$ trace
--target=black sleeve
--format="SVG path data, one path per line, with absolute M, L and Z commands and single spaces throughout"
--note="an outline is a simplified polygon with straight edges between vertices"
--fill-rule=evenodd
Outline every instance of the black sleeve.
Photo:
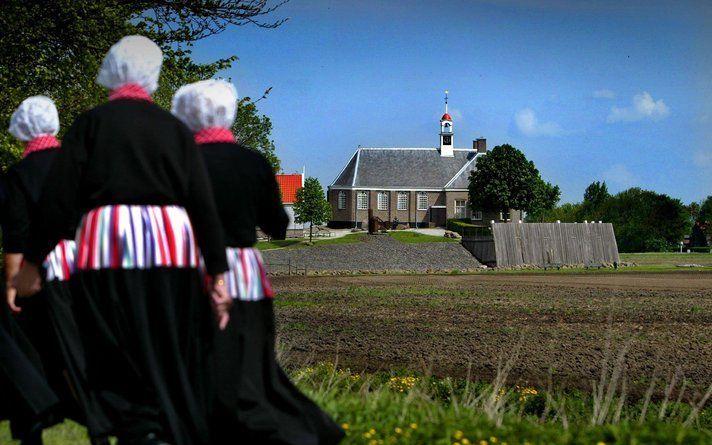
M 194 228 L 197 240 L 203 256 L 208 273 L 214 275 L 228 270 L 225 251 L 224 233 L 214 200 L 211 184 L 205 167 L 203 158 L 198 151 L 191 135 L 189 133 L 186 141 L 188 151 L 189 179 L 186 208 Z
M 7 199 L 3 214 L 3 245 L 5 253 L 26 253 L 28 242 L 30 235 L 30 207 L 28 204 L 28 197 L 23 188 L 19 177 L 10 173 L 8 177 L 7 186 Z
M 278 183 L 269 164 L 264 158 L 260 158 L 261 164 L 263 198 L 258 205 L 258 217 L 257 221 L 260 228 L 267 234 L 274 239 L 281 240 L 286 238 L 286 233 L 289 222 L 289 218 L 281 202 L 281 196 Z
M 68 227 L 73 227 L 76 223 L 80 202 L 79 196 L 82 177 L 87 158 L 87 149 L 91 134 L 91 118 L 85 113 L 78 118 L 66 133 L 61 148 L 58 152 L 46 178 L 37 208 L 37 212 L 31 228 L 30 240 L 27 255 L 28 260 L 39 265 L 46 256 L 66 232 Z

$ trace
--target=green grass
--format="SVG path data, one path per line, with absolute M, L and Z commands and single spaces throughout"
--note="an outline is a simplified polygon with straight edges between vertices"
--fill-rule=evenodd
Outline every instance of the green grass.
M 260 250 L 269 250 L 288 247 L 300 244 L 303 240 L 298 238 L 289 238 L 291 239 L 279 240 L 264 241 L 260 241 L 255 245 Z
M 591 444 L 712 444 L 712 408 L 694 409 L 695 404 L 679 403 L 674 400 L 628 402 L 614 390 L 612 397 L 603 397 L 596 401 L 592 395 L 579 392 L 548 392 L 540 388 L 510 387 L 497 382 L 491 384 L 473 382 L 462 379 L 438 378 L 407 372 L 364 374 L 336 368 L 333 364 L 324 363 L 292 372 L 294 381 L 344 428 L 347 434 L 343 444 L 362 444 L 505 445 L 544 444 L 548 445 Z M 88 445 L 84 429 L 70 421 L 45 431 L 44 437 L 46 445 Z M 7 421 L 0 424 L 0 444 L 17 444 L 10 440 Z M 596 406 L 600 415 L 593 414 Z
M 443 379 L 405 372 L 393 373 L 363 374 L 337 369 L 328 363 L 295 372 L 295 379 L 299 386 L 348 430 L 344 444 L 413 444 L 459 445 L 478 444 L 599 444 L 706 444 L 712 442 L 712 408 L 694 414 L 689 404 L 672 402 L 650 402 L 644 409 L 645 401 L 628 403 L 618 397 L 619 392 L 613 391 L 613 397 L 596 403 L 591 395 L 578 392 L 562 393 L 545 391 L 540 388 L 507 387 L 499 383 L 476 383 L 461 379 Z M 610 409 L 593 421 L 595 405 Z
M 314 245 L 317 246 L 331 245 L 342 244 L 348 244 L 362 242 L 370 235 L 364 233 L 360 233 L 351 233 L 347 235 L 341 237 L 333 238 L 314 238 Z
M 259 241 L 256 245 L 257 248 L 261 250 L 269 250 L 281 248 L 298 248 L 309 247 L 307 243 L 308 238 L 290 238 L 283 240 Z M 318 246 L 340 244 L 349 244 L 363 241 L 364 237 L 368 235 L 361 233 L 352 233 L 342 237 L 332 238 L 313 238 L 313 245 Z
M 688 264 L 692 263 L 707 266 L 712 266 L 712 254 L 706 253 L 675 253 L 670 252 L 666 253 L 620 253 L 621 261 L 628 262 L 632 262 L 642 266 L 653 266 L 676 267 L 677 264 Z
M 442 236 L 436 236 L 424 234 L 416 232 L 408 231 L 392 231 L 387 234 L 397 240 L 404 243 L 419 243 L 442 242 L 460 242 L 457 240 L 453 239 Z

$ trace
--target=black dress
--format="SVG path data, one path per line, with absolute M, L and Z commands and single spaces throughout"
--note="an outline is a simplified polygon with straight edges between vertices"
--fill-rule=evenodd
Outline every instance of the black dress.
M 11 421 L 11 430 L 14 438 L 23 440 L 39 433 L 42 429 L 57 421 L 50 416 L 59 401 L 47 382 L 39 355 L 10 314 L 7 305 L 3 302 L 0 306 L 0 419 L 7 419 Z M 4 177 L 0 175 L 0 215 L 5 215 L 5 194 Z M 0 281 L 0 296 L 5 294 L 5 278 Z
M 265 158 L 253 151 L 234 143 L 206 143 L 200 146 L 212 183 L 215 197 L 228 245 L 227 254 L 230 267 L 227 282 L 233 301 L 230 323 L 225 331 L 216 332 L 214 363 L 216 391 L 212 419 L 213 444 L 218 445 L 240 443 L 251 444 L 312 445 L 337 444 L 343 437 L 343 432 L 332 420 L 294 386 L 277 362 L 275 351 L 275 328 L 271 285 L 266 276 L 259 251 L 252 247 L 256 241 L 256 225 L 275 239 L 284 239 L 289 219 L 281 204 L 280 193 L 272 170 Z
M 69 288 L 70 265 L 66 264 L 67 256 L 62 254 L 60 263 L 64 262 L 64 269 L 52 274 L 39 293 L 29 298 L 18 298 L 17 303 L 23 311 L 14 319 L 38 355 L 47 381 L 60 400 L 59 408 L 54 413 L 57 418 L 68 417 L 83 423 L 86 419 L 81 401 L 85 393 L 83 350 L 79 346 L 78 332 L 72 313 L 66 309 L 72 303 Z M 37 206 L 44 181 L 58 150 L 53 147 L 31 153 L 9 169 L 6 179 L 7 199 L 3 215 L 3 240 L 5 252 L 23 254 L 27 251 L 31 221 L 37 210 Z M 72 241 L 65 241 L 57 250 L 60 254 L 71 250 Z M 63 230 L 63 238 L 73 237 L 71 230 Z
M 208 274 L 227 271 L 222 232 L 204 165 L 188 129 L 173 116 L 146 100 L 118 99 L 83 113 L 68 131 L 48 177 L 39 208 L 40 220 L 55 224 L 36 226 L 28 256 L 36 264 L 60 237 L 57 228 L 75 223 L 78 215 L 77 249 L 73 311 L 77 320 L 87 359 L 87 375 L 92 405 L 87 421 L 91 436 L 115 435 L 129 444 L 152 433 L 176 445 L 198 445 L 208 443 L 207 408 L 207 359 L 212 337 L 212 315 L 199 268 L 200 247 Z

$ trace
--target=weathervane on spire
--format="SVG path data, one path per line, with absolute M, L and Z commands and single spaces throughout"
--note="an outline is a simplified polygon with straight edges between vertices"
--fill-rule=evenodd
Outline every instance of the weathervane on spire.
M 449 91 L 447 90 L 445 90 L 445 113 L 449 112 L 448 111 L 448 95 Z

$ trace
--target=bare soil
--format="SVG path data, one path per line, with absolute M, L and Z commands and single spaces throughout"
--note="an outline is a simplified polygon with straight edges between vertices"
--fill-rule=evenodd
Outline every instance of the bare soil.
M 515 358 L 508 382 L 546 387 L 552 381 L 555 387 L 576 388 L 589 391 L 593 381 L 599 379 L 605 362 L 615 363 L 617 355 L 627 347 L 623 370 L 630 391 L 638 396 L 644 392 L 655 376 L 660 391 L 676 371 L 687 380 L 687 394 L 703 392 L 712 381 L 712 273 L 631 274 L 508 274 L 369 276 L 274 277 L 279 339 L 287 365 L 298 366 L 317 361 L 338 361 L 339 366 L 366 371 L 411 369 L 442 376 L 467 377 L 480 380 L 491 380 L 497 372 L 498 365 L 510 358 Z

